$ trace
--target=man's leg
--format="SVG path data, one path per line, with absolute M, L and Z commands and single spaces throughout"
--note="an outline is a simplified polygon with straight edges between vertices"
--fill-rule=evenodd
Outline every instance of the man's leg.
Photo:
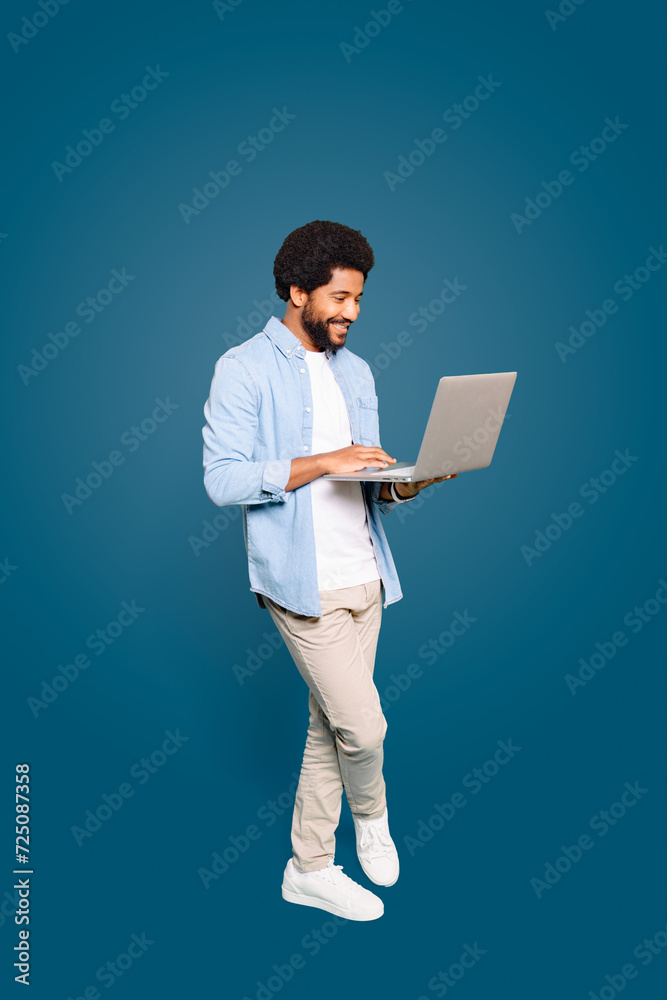
M 361 713 L 367 717 L 371 726 L 380 725 L 382 734 L 377 752 L 373 754 L 374 766 L 367 775 L 368 784 L 361 789 L 358 774 L 359 747 L 348 748 L 345 739 L 337 738 L 338 762 L 350 809 L 353 814 L 367 818 L 376 818 L 382 814 L 386 806 L 386 790 L 382 773 L 383 757 L 383 742 L 387 727 L 386 720 L 383 715 L 378 692 L 373 682 L 372 696 L 358 707 Z M 382 582 L 378 580 L 362 585 L 365 592 L 361 607 L 350 607 L 350 613 L 365 665 L 372 680 L 381 621 L 383 593 Z
M 309 871 L 324 867 L 335 853 L 335 833 L 340 817 L 343 782 L 340 771 L 335 736 L 325 714 L 311 689 L 309 693 L 310 720 L 293 811 L 291 838 L 295 865 L 299 871 Z
M 354 587 L 320 592 L 322 617 L 310 618 L 289 612 L 265 598 L 269 610 L 301 674 L 309 687 L 310 722 L 293 816 L 292 839 L 295 866 L 301 871 L 312 871 L 325 867 L 335 851 L 335 831 L 339 820 L 343 785 L 354 814 L 372 818 L 382 815 L 385 808 L 385 787 L 382 775 L 382 743 L 387 726 L 372 677 L 382 608 L 382 585 L 380 580 Z

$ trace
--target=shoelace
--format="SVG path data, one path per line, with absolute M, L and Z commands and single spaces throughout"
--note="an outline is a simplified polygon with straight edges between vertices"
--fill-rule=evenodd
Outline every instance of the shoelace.
M 360 850 L 371 855 L 373 857 L 386 855 L 390 853 L 392 848 L 392 843 L 391 839 L 385 830 L 378 824 L 368 821 L 362 825 L 360 844 Z
M 342 871 L 343 865 L 334 865 L 331 861 L 328 866 L 322 869 L 317 870 L 316 874 L 335 885 L 344 886 L 348 888 L 359 888 L 358 884 Z

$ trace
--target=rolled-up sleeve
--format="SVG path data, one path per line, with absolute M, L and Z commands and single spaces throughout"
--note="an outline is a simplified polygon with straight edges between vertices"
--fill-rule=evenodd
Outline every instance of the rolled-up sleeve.
M 396 501 L 383 499 L 379 496 L 382 486 L 382 482 L 374 481 L 369 481 L 371 500 L 380 510 L 383 514 L 387 514 L 394 508 L 399 505 Z
M 252 460 L 258 423 L 259 396 L 251 374 L 238 358 L 222 356 L 217 362 L 209 395 L 204 408 L 206 423 L 203 429 L 203 451 L 204 485 L 209 498 L 218 506 L 285 501 L 289 495 L 285 490 L 291 471 L 291 459 L 272 459 L 259 462 Z

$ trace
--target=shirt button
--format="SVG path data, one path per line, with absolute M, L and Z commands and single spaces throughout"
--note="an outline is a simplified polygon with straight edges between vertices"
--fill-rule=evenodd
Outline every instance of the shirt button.
M 311 408 L 310 407 L 306 407 L 306 412 L 311 412 Z
M 304 446 L 304 451 L 308 450 L 308 446 Z
M 305 373 L 305 369 L 304 368 L 300 368 L 300 373 Z

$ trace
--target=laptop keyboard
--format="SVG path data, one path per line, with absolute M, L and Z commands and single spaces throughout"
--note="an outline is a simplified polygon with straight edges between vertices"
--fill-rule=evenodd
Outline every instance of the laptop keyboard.
M 412 472 L 415 466 L 413 464 L 405 462 L 397 462 L 396 464 L 381 471 L 383 476 L 389 477 L 398 476 L 404 476 Z

